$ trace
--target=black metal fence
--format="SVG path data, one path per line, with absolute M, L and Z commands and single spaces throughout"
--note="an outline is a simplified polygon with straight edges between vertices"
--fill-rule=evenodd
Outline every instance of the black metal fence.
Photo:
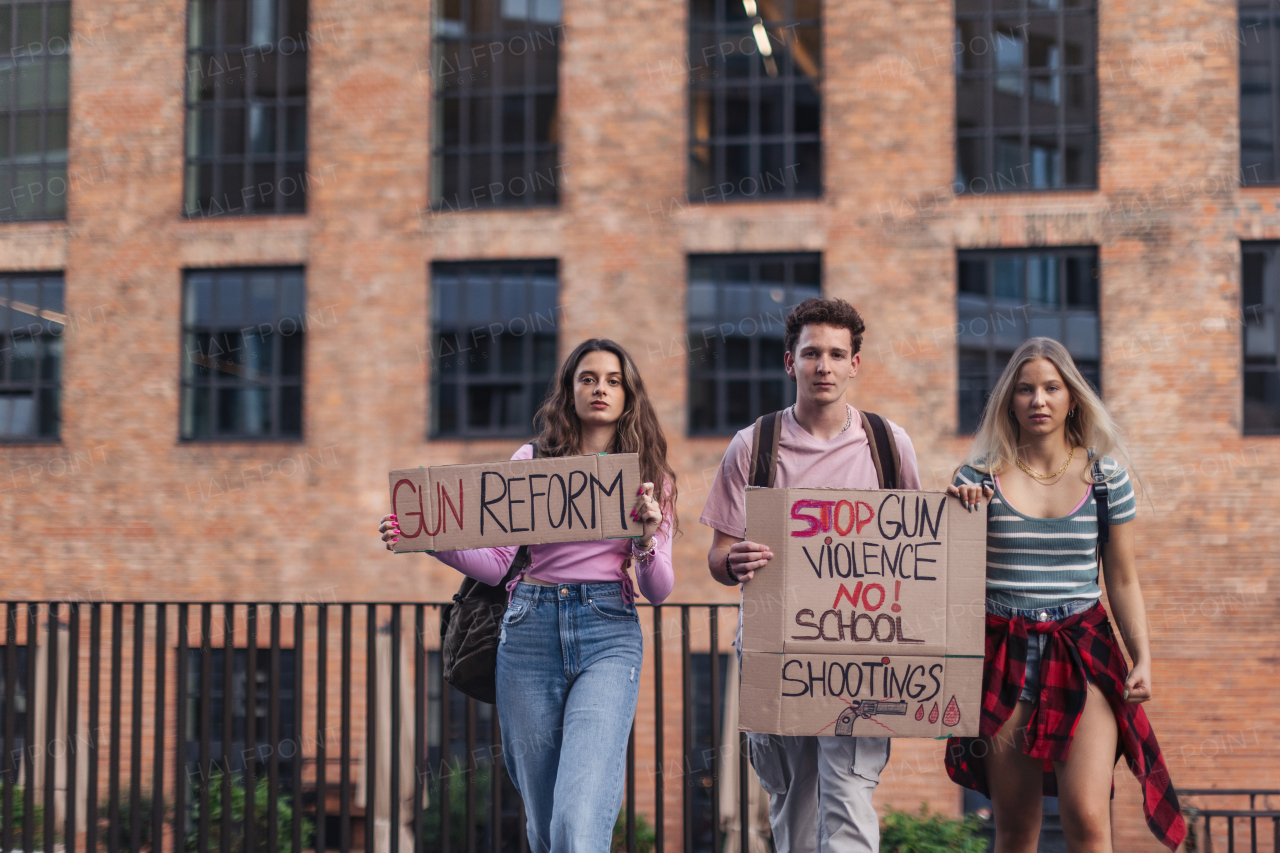
M 1280 797 L 1280 789 L 1184 789 L 1179 792 L 1190 829 L 1200 841 L 1196 850 L 1210 853 L 1214 852 L 1213 833 L 1216 819 L 1220 825 L 1225 824 L 1227 846 L 1222 853 L 1237 853 L 1236 838 L 1237 824 L 1248 830 L 1248 853 L 1259 853 L 1259 840 L 1269 841 L 1270 851 L 1280 851 L 1280 809 L 1267 807 L 1268 798 Z M 1248 798 L 1248 808 L 1202 807 L 1195 802 L 1206 797 L 1241 799 Z M 1259 821 L 1262 821 L 1262 835 L 1259 834 Z M 1259 797 L 1264 801 L 1260 809 L 1258 804 Z M 1243 842 L 1240 851 L 1244 850 Z
M 439 603 L 19 602 L 2 605 L 4 648 L 0 655 L 0 785 L 0 850 L 121 852 L 279 853 L 352 849 L 393 853 L 527 850 L 522 807 L 502 761 L 497 713 L 443 684 L 438 652 Z M 625 803 L 615 835 L 615 849 L 666 848 L 720 853 L 726 829 L 736 834 L 746 852 L 750 838 L 745 737 L 725 723 L 729 643 L 737 606 L 672 604 L 642 609 L 646 648 L 641 701 L 628 746 Z M 723 783 L 738 790 L 727 815 L 722 815 Z

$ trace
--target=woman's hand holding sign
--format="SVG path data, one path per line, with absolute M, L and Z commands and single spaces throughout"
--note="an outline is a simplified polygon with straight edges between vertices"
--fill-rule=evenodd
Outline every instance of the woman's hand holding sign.
M 637 493 L 637 498 L 631 513 L 631 518 L 641 523 L 643 532 L 642 537 L 635 547 L 642 551 L 648 551 L 652 546 L 653 538 L 662 520 L 661 508 L 658 502 L 653 496 L 653 482 L 644 482 Z
M 382 539 L 386 545 L 387 550 L 392 551 L 394 542 L 398 541 L 400 533 L 399 524 L 396 515 L 386 515 L 381 519 L 379 530 Z
M 954 485 L 947 485 L 946 493 L 960 499 L 964 504 L 966 509 L 971 512 L 978 508 L 981 504 L 983 499 L 990 499 L 993 495 L 993 489 L 978 484 L 976 485 L 967 485 L 958 487 Z

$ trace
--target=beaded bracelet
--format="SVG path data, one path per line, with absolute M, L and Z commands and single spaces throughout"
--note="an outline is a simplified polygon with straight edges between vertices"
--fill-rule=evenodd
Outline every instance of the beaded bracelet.
M 656 545 L 651 539 L 651 546 L 646 550 L 639 550 L 637 546 L 639 539 L 631 539 L 631 552 L 635 561 L 640 562 L 648 562 L 656 556 Z

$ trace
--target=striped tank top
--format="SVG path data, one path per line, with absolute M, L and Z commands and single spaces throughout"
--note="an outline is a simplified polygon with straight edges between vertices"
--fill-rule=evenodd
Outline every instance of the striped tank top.
M 988 509 L 986 593 L 989 600 L 1018 610 L 1059 606 L 1070 600 L 1096 600 L 1102 596 L 1098 581 L 1097 539 L 1098 533 L 1096 501 L 1088 485 L 1081 481 L 1080 488 L 1090 493 L 1069 515 L 1057 518 L 1038 518 L 1025 515 L 1010 505 L 997 485 Z M 1108 514 L 1110 525 L 1127 523 L 1137 515 L 1134 491 L 1126 471 L 1111 457 L 1102 457 L 1101 468 L 1109 483 Z M 955 477 L 954 485 L 975 485 L 982 483 L 983 475 L 970 466 L 963 466 Z

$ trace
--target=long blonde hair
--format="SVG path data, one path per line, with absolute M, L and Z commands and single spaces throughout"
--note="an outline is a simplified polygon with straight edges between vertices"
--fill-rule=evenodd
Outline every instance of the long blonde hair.
M 1053 364 L 1062 378 L 1075 404 L 1075 413 L 1066 420 L 1066 439 L 1073 447 L 1081 446 L 1093 452 L 1096 459 L 1106 456 L 1118 457 L 1119 466 L 1104 475 L 1109 479 L 1120 476 L 1130 462 L 1119 427 L 1109 413 L 1098 394 L 1082 374 L 1063 345 L 1049 337 L 1033 337 L 1022 343 L 1010 358 L 990 395 L 968 456 L 963 463 L 983 473 L 999 474 L 1016 464 L 1020 428 L 1015 418 L 1010 417 L 1011 404 L 1020 371 L 1030 361 L 1043 358 Z M 1084 468 L 1084 480 L 1092 482 L 1092 465 Z

